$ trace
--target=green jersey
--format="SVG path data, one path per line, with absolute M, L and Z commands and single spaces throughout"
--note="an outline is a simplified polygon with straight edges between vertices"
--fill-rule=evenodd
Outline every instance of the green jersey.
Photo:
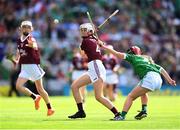
M 125 60 L 127 61 L 132 65 L 136 75 L 138 75 L 141 80 L 148 72 L 152 71 L 156 72 L 160 74 L 161 68 L 162 67 L 158 65 L 153 63 L 154 64 L 150 63 L 149 59 L 141 56 L 130 54 L 126 54 Z

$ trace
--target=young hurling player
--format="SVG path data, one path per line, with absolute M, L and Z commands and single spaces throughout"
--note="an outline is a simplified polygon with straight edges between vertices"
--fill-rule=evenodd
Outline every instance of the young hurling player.
M 122 114 L 121 112 L 120 116 L 115 117 L 114 120 L 124 120 L 126 115 L 130 108 L 136 98 L 141 97 L 142 103 L 142 107 L 144 107 L 140 113 L 134 118 L 139 119 L 140 119 L 146 116 L 147 115 L 146 110 L 146 108 L 148 100 L 147 93 L 161 88 L 162 82 L 161 75 L 165 78 L 168 83 L 173 86 L 176 86 L 176 82 L 172 79 L 171 78 L 164 68 L 154 63 L 151 57 L 143 55 L 141 55 L 141 51 L 139 47 L 135 46 L 133 46 L 129 49 L 128 49 L 127 53 L 118 52 L 104 45 L 102 41 L 99 41 L 101 47 L 106 50 L 118 57 L 118 58 L 123 59 L 127 61 L 132 65 L 135 72 L 135 74 L 137 74 L 141 80 L 137 86 L 131 91 L 127 97 L 123 107 Z
M 80 44 L 81 53 L 82 55 L 86 55 L 88 58 L 88 72 L 83 74 L 83 75 L 74 81 L 71 86 L 73 95 L 78 107 L 78 112 L 73 115 L 67 117 L 75 119 L 76 118 L 84 118 L 87 116 L 86 115 L 83 108 L 82 99 L 80 95 L 79 88 L 88 84 L 92 83 L 94 87 L 95 97 L 97 101 L 98 101 L 114 113 L 115 117 L 118 116 L 119 116 L 119 114 L 117 110 L 114 106 L 108 99 L 103 96 L 103 86 L 104 82 L 106 79 L 106 72 L 105 68 L 102 63 L 101 58 L 102 60 L 102 56 L 100 51 L 98 47 L 98 41 L 93 35 L 94 31 L 93 26 L 89 23 L 85 23 L 81 25 L 80 26 L 80 33 L 83 39 L 81 45 Z
M 44 89 L 43 87 L 42 78 L 45 73 L 43 70 L 40 66 L 40 54 L 39 49 L 37 45 L 37 43 L 35 39 L 31 34 L 31 33 L 33 30 L 32 22 L 30 21 L 24 21 L 21 23 L 20 30 L 21 35 L 20 37 L 17 41 L 17 52 L 15 57 L 14 59 L 12 55 L 9 55 L 7 58 L 13 62 L 15 64 L 20 64 L 21 66 L 21 70 L 17 80 L 16 87 L 17 90 L 22 93 L 26 95 L 31 97 L 34 101 L 36 111 L 37 110 L 39 109 L 39 105 L 41 97 L 43 98 L 47 106 L 47 116 L 53 115 L 54 111 L 51 106 L 50 100 L 48 94 Z M 29 80 L 34 81 L 38 92 L 41 95 L 37 95 L 32 92 L 27 88 L 24 87 L 24 84 Z

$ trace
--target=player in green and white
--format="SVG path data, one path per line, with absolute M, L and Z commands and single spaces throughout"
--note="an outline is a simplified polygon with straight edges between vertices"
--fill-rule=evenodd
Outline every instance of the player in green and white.
M 142 110 L 139 114 L 134 117 L 137 119 L 141 119 L 147 116 L 146 107 L 147 107 L 148 97 L 147 93 L 151 91 L 153 91 L 157 89 L 160 89 L 162 84 L 162 80 L 161 75 L 165 78 L 168 83 L 173 86 L 176 86 L 176 82 L 172 79 L 171 78 L 164 68 L 154 63 L 151 57 L 145 55 L 141 55 L 141 51 L 139 47 L 135 46 L 133 46 L 129 49 L 128 49 L 127 53 L 123 53 L 119 52 L 116 51 L 111 48 L 106 47 L 102 41 L 101 41 L 99 42 L 101 47 L 106 50 L 118 57 L 118 58 L 123 59 L 127 61 L 132 65 L 136 75 L 138 75 L 141 80 L 138 84 L 128 95 L 124 104 L 122 112 L 120 116 L 114 118 L 114 120 L 124 120 L 126 115 L 130 108 L 136 98 L 141 97 L 142 106 Z

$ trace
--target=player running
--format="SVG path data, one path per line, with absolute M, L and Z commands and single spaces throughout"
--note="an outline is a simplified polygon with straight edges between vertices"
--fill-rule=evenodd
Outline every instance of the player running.
M 111 101 L 115 101 L 115 100 L 117 97 L 117 88 L 118 80 L 118 76 L 117 72 L 119 68 L 119 64 L 117 62 L 117 58 L 115 56 L 108 52 L 107 51 L 105 55 L 103 55 L 102 61 L 105 67 L 106 71 L 106 80 L 104 86 L 104 92 L 105 96 L 107 96 Z M 108 45 L 108 47 L 113 48 L 113 46 L 112 45 Z
M 120 115 L 115 117 L 114 120 L 124 120 L 126 115 L 130 108 L 133 103 L 133 101 L 139 97 L 141 97 L 142 103 L 146 108 L 148 100 L 147 93 L 153 91 L 157 89 L 160 89 L 162 84 L 162 80 L 161 75 L 165 78 L 168 83 L 173 86 L 176 86 L 176 84 L 175 80 L 171 79 L 171 78 L 164 68 L 154 63 L 151 57 L 143 55 L 141 55 L 141 51 L 139 47 L 135 46 L 132 46 L 129 50 L 128 48 L 127 53 L 118 52 L 104 45 L 105 44 L 101 41 L 99 41 L 101 47 L 106 50 L 118 57 L 118 58 L 123 59 L 127 61 L 132 65 L 135 72 L 135 74 L 137 74 L 141 80 L 138 84 L 128 95 L 124 104 L 122 112 Z M 145 111 L 141 111 L 137 116 L 134 117 L 137 119 L 142 119 L 142 118 L 147 116 L 146 109 L 143 110 Z
M 38 46 L 36 41 L 31 34 L 31 33 L 33 30 L 32 22 L 30 21 L 24 21 L 21 23 L 20 30 L 21 35 L 20 37 L 17 41 L 17 50 L 15 58 L 14 59 L 12 55 L 9 55 L 6 57 L 14 63 L 14 65 L 19 64 L 21 65 L 21 70 L 16 83 L 16 89 L 20 92 L 26 95 L 31 97 L 34 101 L 36 111 L 37 110 L 38 110 L 40 106 L 39 105 L 41 97 L 43 98 L 47 106 L 47 116 L 53 115 L 54 111 L 51 106 L 50 100 L 47 92 L 44 90 L 42 81 L 42 77 L 43 77 L 45 73 L 41 67 L 40 66 L 40 54 Z M 24 84 L 29 80 L 34 81 L 38 92 L 41 95 L 37 95 L 32 92 L 27 88 L 24 87 Z
M 92 83 L 94 87 L 95 97 L 97 101 L 98 101 L 114 113 L 115 117 L 119 116 L 119 114 L 117 110 L 114 106 L 108 99 L 103 96 L 103 86 L 104 82 L 106 79 L 106 71 L 104 66 L 103 65 L 101 60 L 102 58 L 101 52 L 98 47 L 98 42 L 96 38 L 94 38 L 93 34 L 95 30 L 94 30 L 92 25 L 89 23 L 85 23 L 81 25 L 80 26 L 80 33 L 83 39 L 83 40 L 80 46 L 82 56 L 83 55 L 84 55 L 88 57 L 88 72 L 84 73 L 84 74 L 73 82 L 71 86 L 73 95 L 78 107 L 78 112 L 73 115 L 67 117 L 70 118 L 74 118 L 72 119 L 79 118 L 84 118 L 87 116 L 86 115 L 83 108 L 82 99 L 80 95 L 79 89 L 84 86 L 88 84 Z

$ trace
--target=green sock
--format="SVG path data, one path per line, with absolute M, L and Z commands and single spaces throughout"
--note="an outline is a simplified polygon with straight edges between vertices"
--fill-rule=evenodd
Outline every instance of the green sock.
M 123 111 L 122 110 L 121 116 L 124 117 L 126 116 L 127 112 Z
M 142 111 L 146 112 L 147 110 L 147 106 L 148 105 L 144 104 L 142 106 Z

